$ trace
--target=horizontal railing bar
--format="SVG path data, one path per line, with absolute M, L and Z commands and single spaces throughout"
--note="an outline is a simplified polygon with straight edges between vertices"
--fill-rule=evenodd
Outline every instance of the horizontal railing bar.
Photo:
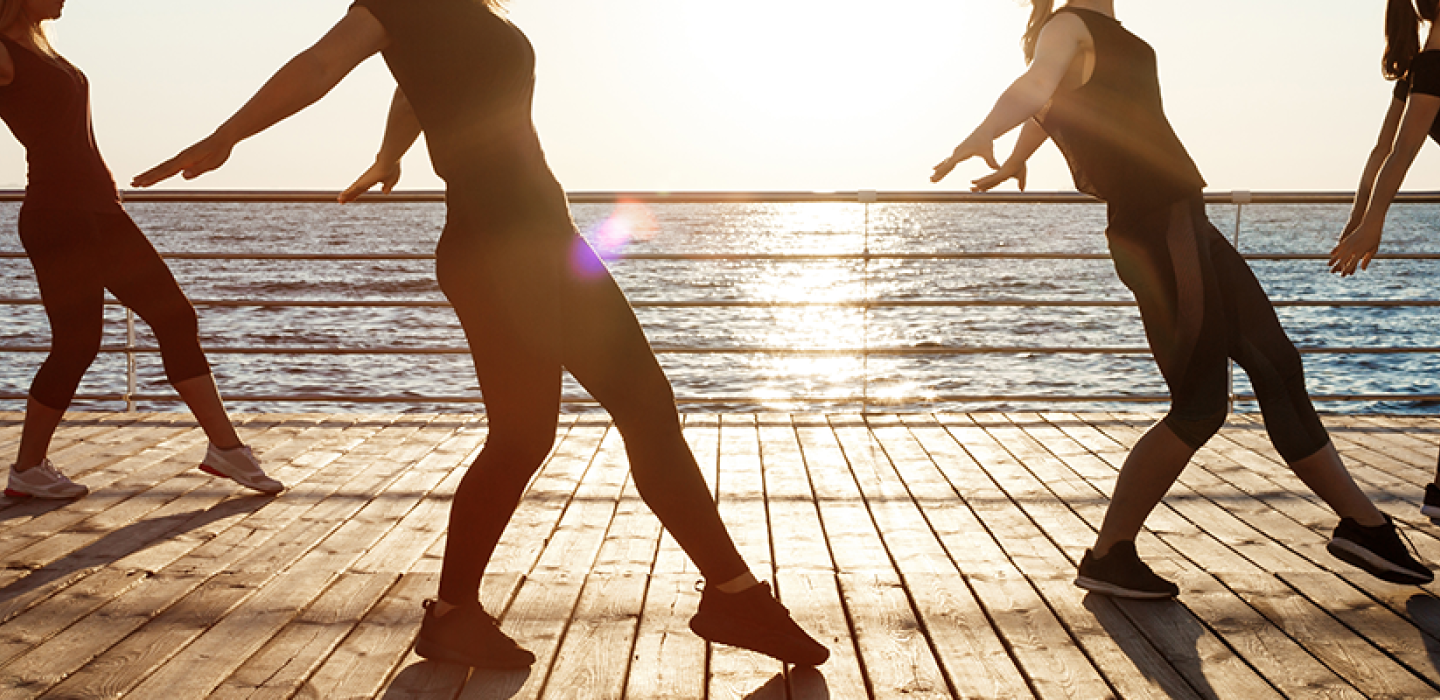
M 716 261 L 739 262 L 845 261 L 970 260 L 1041 260 L 1048 261 L 1109 260 L 1111 255 L 1100 253 L 1021 252 L 952 252 L 925 253 L 652 253 L 618 254 L 614 259 L 633 261 L 711 262 Z M 161 253 L 162 259 L 175 260 L 253 261 L 363 262 L 385 261 L 434 261 L 434 254 L 330 254 L 282 253 L 171 253 Z M 1254 253 L 1241 256 L 1250 261 L 1329 261 L 1328 253 Z M 1373 260 L 1422 261 L 1440 260 L 1440 253 L 1383 253 L 1375 255 Z M 22 251 L 0 251 L 0 259 L 23 259 L 27 257 Z
M 1065 395 L 977 395 L 947 394 L 899 397 L 825 396 L 766 397 L 677 397 L 675 403 L 679 405 L 723 404 L 740 405 L 759 405 L 783 403 L 867 403 L 871 405 L 906 405 L 940 403 L 1161 403 L 1171 401 L 1168 394 Z M 227 402 L 305 403 L 416 404 L 446 403 L 465 404 L 484 403 L 481 395 L 429 396 L 401 395 L 377 396 L 358 396 L 323 394 L 224 394 Z M 1326 402 L 1440 402 L 1440 394 L 1413 394 L 1381 393 L 1377 394 L 1311 394 L 1311 400 Z M 175 394 L 135 394 L 129 397 L 132 401 L 177 403 L 183 400 Z M 78 401 L 121 401 L 127 398 L 119 394 L 80 394 L 73 397 Z M 562 404 L 598 404 L 593 398 L 566 396 L 559 399 Z M 0 392 L 0 400 L 25 400 L 28 394 Z M 1255 401 L 1256 397 L 1250 394 L 1236 394 L 1236 401 Z
M 669 192 L 647 191 L 579 191 L 566 193 L 570 202 L 576 204 L 610 204 L 622 202 L 693 204 L 726 203 L 855 203 L 861 200 L 862 190 L 825 192 L 803 191 L 695 191 Z M 126 190 L 122 192 L 124 200 L 131 203 L 335 203 L 337 190 L 198 190 Z M 1034 192 L 903 191 L 862 191 L 878 203 L 968 203 L 1099 204 L 1098 200 L 1082 193 L 1066 191 Z M 1241 204 L 1351 204 L 1354 198 L 1354 192 L 1255 191 L 1242 193 Z M 358 200 L 363 203 L 444 203 L 445 195 L 441 190 L 407 190 L 383 194 L 366 194 Z M 1404 192 L 1396 196 L 1396 202 L 1419 203 L 1440 203 L 1440 192 Z M 1204 196 L 1207 203 L 1234 204 L 1236 192 L 1207 192 Z M 23 201 L 22 190 L 0 190 L 0 202 Z
M 925 300 L 829 301 L 631 301 L 631 307 L 640 308 L 899 308 L 915 307 L 936 308 L 1009 308 L 1013 307 L 1028 308 L 1114 308 L 1135 307 L 1137 302 L 1120 300 Z M 191 300 L 193 306 L 223 308 L 451 308 L 448 301 L 401 300 L 378 301 L 329 300 Z M 1440 300 L 1278 300 L 1271 303 L 1276 307 L 1369 308 L 1440 307 Z M 43 305 L 40 299 L 0 299 L 0 305 L 31 306 Z M 120 306 L 119 301 L 107 300 L 109 306 Z
M 1049 355 L 1054 354 L 1081 354 L 1148 355 L 1152 351 L 1144 346 L 1121 347 L 1030 347 L 1024 346 L 817 348 L 753 347 L 719 347 L 713 348 L 655 345 L 654 352 L 664 354 L 741 354 L 807 356 L 909 356 L 932 355 L 1019 354 Z M 206 347 L 205 353 L 217 355 L 444 355 L 467 355 L 472 352 L 465 346 L 412 348 L 396 347 L 354 348 L 302 347 Z M 1299 352 L 1306 354 L 1440 354 L 1440 347 L 1423 346 L 1415 347 L 1298 347 Z M 0 353 L 47 353 L 50 347 L 37 345 L 0 346 Z M 136 353 L 153 354 L 160 352 L 158 347 L 139 347 L 128 349 L 122 346 L 102 346 L 101 353 L 123 353 L 131 350 Z

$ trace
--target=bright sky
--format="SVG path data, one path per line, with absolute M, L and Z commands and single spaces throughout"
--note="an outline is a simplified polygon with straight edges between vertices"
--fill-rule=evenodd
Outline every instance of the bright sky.
M 1004 87 L 1024 68 L 1017 42 L 1029 7 L 1016 0 L 605 0 L 512 0 L 511 19 L 528 33 L 539 55 L 536 122 L 553 169 L 569 190 L 899 190 L 962 189 L 985 169 L 968 163 L 939 188 L 928 184 L 929 170 L 983 117 Z M 1204 2 L 1117 0 L 1121 21 L 1157 48 L 1168 114 L 1214 190 L 1352 190 L 1388 103 L 1389 85 L 1379 76 L 1383 0 L 1211 0 Z M 180 0 L 68 0 L 65 17 L 51 27 L 56 46 L 91 77 L 98 139 L 121 183 L 208 133 L 234 110 L 284 61 L 310 44 L 344 13 L 350 0 L 250 0 L 239 2 Z M 226 167 L 185 186 L 215 189 L 340 189 L 368 165 L 377 149 L 392 83 L 380 59 L 369 60 L 319 105 L 241 146 Z M 1031 190 L 1073 190 L 1059 152 L 1049 145 L 1032 160 Z M 0 188 L 24 185 L 23 151 L 8 133 L 0 137 Z M 1413 167 L 1406 190 L 1440 190 L 1440 150 L 1430 144 Z M 421 147 L 407 161 L 402 188 L 439 188 Z

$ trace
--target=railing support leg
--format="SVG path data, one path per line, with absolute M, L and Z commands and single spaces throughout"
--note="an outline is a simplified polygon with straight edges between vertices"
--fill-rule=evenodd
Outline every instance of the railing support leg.
M 1233 234 L 1233 245 L 1238 253 L 1241 246 L 1240 236 L 1243 208 L 1252 201 L 1251 191 L 1246 190 L 1237 190 L 1232 192 L 1232 203 L 1235 209 L 1235 220 Z M 1237 402 L 1235 387 L 1235 363 L 1233 359 L 1228 361 L 1228 380 L 1229 384 L 1227 412 L 1233 413 Z
M 127 412 L 133 412 L 137 409 L 134 396 L 137 392 L 137 376 L 135 314 L 128 306 L 125 310 L 126 318 L 126 344 L 125 348 L 126 364 L 126 389 L 124 398 Z
M 858 190 L 857 199 L 863 205 L 864 214 L 862 289 L 863 303 L 861 307 L 862 317 L 862 414 L 868 414 L 868 388 L 869 384 L 868 367 L 869 352 L 868 346 L 870 307 L 871 300 L 869 290 L 870 268 L 870 206 L 879 199 L 876 190 Z

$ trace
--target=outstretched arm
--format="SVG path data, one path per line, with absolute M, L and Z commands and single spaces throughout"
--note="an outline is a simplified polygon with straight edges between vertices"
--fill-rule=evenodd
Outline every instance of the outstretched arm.
M 1025 189 L 1027 172 L 1026 163 L 1036 150 L 1048 140 L 1049 135 L 1033 117 L 1025 123 L 1009 158 L 993 173 L 973 181 L 971 190 L 975 192 L 985 192 L 1012 178 L 1016 179 L 1021 192 Z
M 1349 218 L 1341 235 L 1342 240 L 1358 229 L 1370 204 L 1376 179 L 1382 167 L 1392 152 L 1405 110 L 1406 101 L 1393 96 L 1384 119 L 1380 133 L 1363 169 L 1361 179 L 1357 186 L 1356 195 Z
M 1037 42 L 1035 55 L 1028 70 L 1002 94 L 986 118 L 953 152 L 950 157 L 935 166 L 931 182 L 939 182 L 958 164 L 973 157 L 981 157 L 993 168 L 1000 169 L 993 152 L 993 141 L 1036 115 L 1050 100 L 1089 38 L 1084 22 L 1070 13 L 1061 13 L 1049 22 L 1042 31 Z
M 1388 211 L 1408 171 L 1440 112 L 1440 96 L 1415 91 L 1412 79 L 1412 89 L 1398 121 L 1398 130 L 1393 139 L 1393 144 L 1374 177 L 1372 186 L 1367 190 L 1363 181 L 1357 195 L 1355 209 L 1361 208 L 1361 194 L 1366 195 L 1367 200 L 1357 225 L 1353 208 L 1351 222 L 1341 240 L 1330 253 L 1329 267 L 1331 272 L 1349 276 L 1360 270 L 1366 270 L 1379 248 Z M 1440 31 L 1432 25 L 1424 51 L 1440 50 Z M 1393 104 L 1380 138 L 1383 145 L 1390 122 L 1399 106 Z M 1372 152 L 1371 161 L 1378 157 Z
M 397 87 L 392 102 L 380 151 L 374 164 L 353 183 L 339 195 L 338 201 L 343 204 L 354 200 L 377 184 L 383 184 L 382 192 L 389 194 L 401 176 L 401 159 L 418 138 L 422 130 L 420 122 L 403 91 Z
M 383 27 L 368 10 L 362 7 L 353 9 L 317 43 L 288 62 L 237 112 L 211 135 L 168 161 L 133 178 L 132 186 L 147 187 L 179 174 L 189 180 L 223 165 L 235 145 L 301 110 L 324 96 L 358 64 L 387 45 L 388 37 Z

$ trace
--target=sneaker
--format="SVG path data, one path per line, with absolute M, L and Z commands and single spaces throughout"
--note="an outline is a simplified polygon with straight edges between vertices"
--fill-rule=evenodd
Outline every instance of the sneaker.
M 454 663 L 475 668 L 496 669 L 526 669 L 535 661 L 535 656 L 501 631 L 496 620 L 483 609 L 478 602 L 453 608 L 442 617 L 435 613 L 435 599 L 427 599 L 422 604 L 426 611 L 418 634 L 415 651 L 420 656 L 434 661 Z
M 1332 555 L 1341 560 L 1364 570 L 1380 579 L 1394 583 L 1416 585 L 1430 583 L 1434 578 L 1433 573 L 1425 565 L 1414 558 L 1401 540 L 1398 531 L 1388 515 L 1385 524 L 1372 527 L 1363 527 L 1351 518 L 1343 518 L 1336 528 L 1327 549 Z
M 1089 549 L 1083 556 L 1075 583 L 1079 587 L 1097 593 L 1116 597 L 1138 599 L 1167 599 L 1176 597 L 1180 591 L 1176 585 L 1154 573 L 1152 569 L 1139 558 L 1133 541 L 1121 541 L 1113 546 L 1108 554 L 1103 557 L 1095 557 Z
M 24 471 L 18 471 L 12 464 L 7 485 L 4 492 L 7 497 L 29 497 L 45 499 L 69 499 L 83 496 L 88 493 L 88 488 L 71 480 L 59 472 L 47 458 L 34 467 Z
M 1421 508 L 1421 514 L 1427 517 L 1434 518 L 1440 518 L 1440 487 L 1433 483 L 1426 485 L 1424 495 L 1423 504 Z
M 797 625 L 786 608 L 774 598 L 769 583 L 761 583 L 738 593 L 728 594 L 711 585 L 704 588 L 698 610 L 689 623 L 691 630 L 708 641 L 743 648 L 770 656 L 783 662 L 804 666 L 818 666 L 828 659 L 829 651 Z
M 226 450 L 219 449 L 213 443 L 208 446 L 205 457 L 200 466 L 201 470 L 213 475 L 233 480 L 246 487 L 267 494 L 277 494 L 285 488 L 283 484 L 265 474 L 249 446 L 243 446 Z

